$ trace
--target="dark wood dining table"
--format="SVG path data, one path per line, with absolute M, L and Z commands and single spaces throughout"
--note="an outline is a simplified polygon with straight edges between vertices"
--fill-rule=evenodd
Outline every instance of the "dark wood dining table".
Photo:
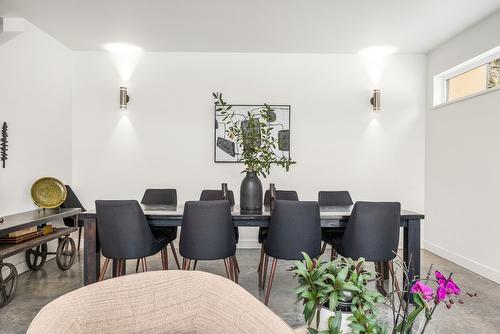
M 401 214 L 401 227 L 403 230 L 403 259 L 408 266 L 410 271 L 410 280 L 415 276 L 420 276 L 420 246 L 421 248 L 420 226 L 425 215 L 402 209 Z M 100 260 L 101 256 L 95 210 L 90 210 L 79 214 L 84 220 L 85 227 L 84 230 L 84 284 L 87 285 L 96 282 L 100 274 Z M 181 204 L 176 207 L 172 206 L 142 206 L 147 220 L 151 227 L 165 227 L 182 226 L 183 209 L 185 205 Z M 342 227 L 347 224 L 352 210 L 352 206 L 335 206 L 330 207 L 320 207 L 321 227 Z M 232 214 L 234 225 L 238 227 L 267 227 L 270 220 L 270 213 L 269 208 L 265 207 L 262 212 L 256 213 L 241 213 L 237 205 L 232 208 Z M 116 270 L 114 265 L 113 267 L 114 275 Z

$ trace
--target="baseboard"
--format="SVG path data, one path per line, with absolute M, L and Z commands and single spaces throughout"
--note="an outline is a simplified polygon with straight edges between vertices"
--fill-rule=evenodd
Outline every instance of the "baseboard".
M 249 239 L 245 240 L 240 239 L 238 242 L 237 247 L 239 249 L 259 249 L 261 248 L 261 244 L 259 244 L 257 240 L 253 239 Z
M 433 253 L 457 264 L 469 270 L 495 282 L 500 284 L 500 271 L 463 256 L 454 252 L 439 246 L 425 240 L 425 249 Z

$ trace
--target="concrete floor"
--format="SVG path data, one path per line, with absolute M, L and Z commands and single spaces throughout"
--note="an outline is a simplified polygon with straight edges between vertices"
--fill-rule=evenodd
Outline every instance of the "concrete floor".
M 441 306 L 435 313 L 434 318 L 425 333 L 472 333 L 477 334 L 500 333 L 500 285 L 486 279 L 431 253 L 423 251 L 422 272 L 426 272 L 430 263 L 434 264 L 434 268 L 446 273 L 453 272 L 453 276 L 464 292 L 471 291 L 478 293 L 478 298 L 469 298 L 464 295 L 465 304 L 456 306 L 449 310 Z M 17 293 L 15 299 L 8 305 L 0 310 L 0 333 L 25 333 L 31 320 L 44 305 L 59 296 L 82 286 L 82 279 L 83 263 L 81 258 L 77 259 L 72 269 L 62 273 L 58 268 L 54 260 L 48 261 L 39 272 L 27 272 L 20 275 Z M 293 262 L 279 261 L 269 307 L 291 326 L 295 328 L 304 326 L 301 305 L 296 303 L 296 298 L 292 291 L 298 284 L 286 270 L 291 266 Z M 258 289 L 256 272 L 259 254 L 259 250 L 238 250 L 237 255 L 241 270 L 240 277 L 240 285 L 262 301 L 264 293 Z M 224 266 L 222 260 L 212 262 L 200 262 L 197 269 L 221 275 L 225 274 Z M 148 259 L 149 270 L 157 270 L 161 268 L 159 255 Z M 132 272 L 135 268 L 134 263 L 128 262 L 128 271 Z

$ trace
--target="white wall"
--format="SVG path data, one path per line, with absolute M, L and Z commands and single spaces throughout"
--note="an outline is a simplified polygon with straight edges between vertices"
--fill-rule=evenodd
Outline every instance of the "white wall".
M 291 154 L 297 162 L 288 174 L 275 167 L 268 179 L 263 181 L 265 189 L 271 181 L 282 189 L 297 189 L 300 199 L 317 199 L 317 190 L 348 189 L 355 200 L 400 200 L 405 208 L 423 212 L 424 180 L 425 55 L 402 55 L 393 57 L 377 87 L 372 84 L 357 55 L 252 54 L 174 53 L 145 53 L 139 61 L 128 83 L 131 100 L 128 112 L 118 111 L 118 96 L 121 80 L 109 54 L 102 52 L 75 52 L 73 99 L 73 185 L 85 204 L 92 208 L 94 199 L 115 198 L 140 198 L 146 187 L 176 187 L 180 201 L 197 199 L 202 188 L 218 189 L 223 181 L 236 191 L 237 202 L 243 164 L 217 164 L 213 162 L 213 91 L 222 91 L 229 103 L 254 104 L 291 104 Z M 382 112 L 370 112 L 369 97 L 373 88 L 382 88 Z M 256 232 L 243 233 L 241 245 L 253 245 Z
M 36 208 L 30 198 L 30 186 L 38 178 L 44 176 L 54 176 L 65 182 L 71 183 L 71 68 L 72 56 L 71 51 L 27 21 L 25 31 L 4 44 L 0 46 L 0 126 L 6 121 L 9 127 L 9 147 L 7 165 L 5 169 L 0 168 L 0 216 Z M 21 265 L 18 269 L 23 270 L 25 255 L 21 255 L 6 261 Z
M 428 90 L 428 110 L 426 120 L 426 185 L 425 200 L 426 222 L 425 237 L 427 249 L 486 277 L 500 283 L 500 244 L 497 239 L 500 232 L 500 212 L 497 207 L 500 199 L 500 133 L 497 128 L 500 123 L 500 94 L 499 90 L 432 110 L 432 84 L 433 76 L 457 65 L 486 51 L 500 45 L 500 10 L 490 17 L 462 33 L 428 54 L 427 80 Z

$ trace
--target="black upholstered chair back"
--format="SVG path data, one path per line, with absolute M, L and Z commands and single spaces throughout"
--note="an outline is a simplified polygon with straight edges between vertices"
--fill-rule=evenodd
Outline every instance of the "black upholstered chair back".
M 176 189 L 147 189 L 145 192 L 141 201 L 141 204 L 150 205 L 168 205 L 177 206 L 177 194 Z
M 399 202 L 356 202 L 342 239 L 342 243 L 339 252 L 342 256 L 355 259 L 362 257 L 371 262 L 380 262 L 392 260 L 397 252 L 399 239 L 401 206 Z
M 280 200 L 297 201 L 299 200 L 298 195 L 296 191 L 288 190 L 276 190 L 276 200 Z M 270 205 L 270 193 L 269 189 L 265 191 L 264 200 L 264 205 Z
M 67 192 L 67 196 L 64 202 L 61 206 L 61 208 L 80 208 L 82 212 L 86 211 L 84 207 L 72 189 L 69 185 L 65 185 Z M 74 217 L 68 217 L 63 219 L 65 225 L 68 226 L 75 226 L 74 221 Z M 79 221 L 78 226 L 83 226 L 83 221 Z
M 202 190 L 200 197 L 200 201 L 207 201 L 222 200 L 223 198 L 223 194 L 222 190 Z M 235 204 L 234 195 L 232 190 L 228 190 L 228 199 L 226 199 L 230 202 L 230 206 Z
M 151 255 L 152 251 L 152 247 L 155 243 L 153 235 L 139 203 L 135 200 L 96 200 L 96 207 L 98 234 L 103 256 L 113 259 L 134 259 L 143 258 Z
M 318 194 L 318 202 L 320 206 L 348 206 L 353 205 L 352 199 L 348 191 L 320 191 Z
M 232 219 L 229 202 L 226 200 L 214 200 L 212 201 L 189 201 L 185 203 L 180 239 L 179 249 L 182 256 L 189 259 L 202 260 L 208 260 L 223 259 L 234 255 L 236 250 L 236 245 L 233 220 Z
M 312 258 L 319 256 L 321 252 L 321 229 L 319 205 L 315 202 L 277 200 L 276 205 L 271 215 L 268 234 L 264 244 L 264 251 L 270 256 L 278 259 L 293 260 L 299 260 L 303 259 L 301 252 L 305 252 Z

